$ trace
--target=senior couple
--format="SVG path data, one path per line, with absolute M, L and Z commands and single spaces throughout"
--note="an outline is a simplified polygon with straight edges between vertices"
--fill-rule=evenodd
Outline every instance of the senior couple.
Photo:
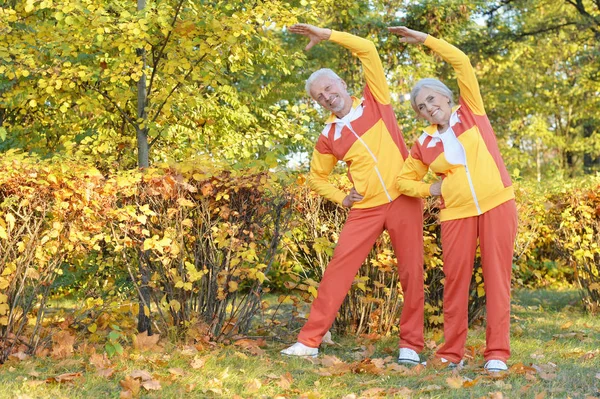
M 351 209 L 342 230 L 332 258 L 325 271 L 307 321 L 301 330 L 295 344 L 280 353 L 290 356 L 316 356 L 323 337 L 333 324 L 336 315 L 360 267 L 383 230 L 387 230 L 398 262 L 398 273 L 404 296 L 404 304 L 400 322 L 399 363 L 418 364 L 424 345 L 423 329 L 424 317 L 422 199 L 431 195 L 441 197 L 440 214 L 445 281 L 443 302 L 444 324 L 444 344 L 434 353 L 440 364 L 452 368 L 462 364 L 467 334 L 469 290 L 476 248 L 480 246 L 486 296 L 487 324 L 484 369 L 490 372 L 504 372 L 509 355 L 510 290 L 513 249 L 517 226 L 517 213 L 511 181 L 499 151 L 495 135 L 486 114 L 475 73 L 468 58 L 462 51 L 445 41 L 406 27 L 390 27 L 388 31 L 399 36 L 401 42 L 426 45 L 454 68 L 460 91 L 457 102 L 446 85 L 437 79 L 423 79 L 416 83 L 411 93 L 411 104 L 418 117 L 430 123 L 408 152 L 390 102 L 390 92 L 376 47 L 371 41 L 346 33 L 305 24 L 295 24 L 288 31 L 310 38 L 306 51 L 323 40 L 329 40 L 350 50 L 362 62 L 365 84 L 362 98 L 351 96 L 343 79 L 328 68 L 313 73 L 306 82 L 306 91 L 318 104 L 331 112 L 317 141 L 312 157 L 308 182 L 311 188 L 326 198 Z M 339 159 L 345 161 L 353 188 L 347 193 L 336 188 L 328 178 Z M 430 169 L 441 179 L 432 185 L 421 181 Z

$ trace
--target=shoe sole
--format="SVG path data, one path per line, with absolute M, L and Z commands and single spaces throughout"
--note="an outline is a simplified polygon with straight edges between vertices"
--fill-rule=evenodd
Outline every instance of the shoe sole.
M 288 354 L 281 352 L 280 353 L 281 355 L 289 357 L 307 358 L 314 358 L 318 357 L 318 353 L 313 355 L 300 355 Z
M 417 365 L 420 364 L 420 361 L 413 360 L 411 359 L 403 358 L 399 358 L 398 361 L 399 364 L 413 365 Z
M 504 372 L 509 370 L 505 369 L 491 369 L 487 368 L 489 369 L 485 369 L 486 371 L 491 372 Z

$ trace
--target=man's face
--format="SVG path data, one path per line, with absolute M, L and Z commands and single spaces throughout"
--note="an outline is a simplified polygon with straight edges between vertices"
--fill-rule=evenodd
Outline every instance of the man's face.
M 310 88 L 310 92 L 313 99 L 319 103 L 319 104 L 339 117 L 343 117 L 350 111 L 352 104 L 352 99 L 348 93 L 346 83 L 339 78 L 334 78 L 326 76 L 322 76 L 313 82 Z

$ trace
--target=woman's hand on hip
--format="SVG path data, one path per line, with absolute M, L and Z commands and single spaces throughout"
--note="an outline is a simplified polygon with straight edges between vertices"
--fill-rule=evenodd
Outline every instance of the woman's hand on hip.
M 442 195 L 441 194 L 441 192 L 442 180 L 438 181 L 437 181 L 431 185 L 429 190 L 431 195 L 438 196 Z

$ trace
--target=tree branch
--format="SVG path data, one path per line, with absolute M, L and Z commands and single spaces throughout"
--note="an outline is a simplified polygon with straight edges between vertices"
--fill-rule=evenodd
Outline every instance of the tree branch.
M 121 114 L 123 118 L 129 122 L 132 126 L 137 127 L 136 122 L 122 109 L 118 105 L 111 97 L 107 95 L 105 91 L 100 90 L 94 86 L 89 86 L 91 89 L 101 95 L 112 104 L 113 107 Z
M 156 113 L 152 119 L 152 123 L 154 123 L 160 114 L 161 111 L 164 106 L 168 100 L 172 95 L 188 77 L 197 65 L 206 57 L 207 53 L 206 53 L 200 57 L 191 67 L 186 74 L 171 90 L 162 103 L 158 108 L 156 111 Z
M 180 12 L 182 7 L 185 0 L 180 0 L 179 4 L 176 7 L 176 11 L 171 24 L 171 28 L 168 33 L 163 43 L 163 44 L 158 53 L 153 59 L 153 70 L 151 75 L 147 92 L 147 98 L 149 98 L 151 93 L 155 76 L 158 69 L 158 65 L 162 59 L 165 49 L 169 41 L 174 30 L 175 25 Z M 149 104 L 145 104 L 146 107 Z

